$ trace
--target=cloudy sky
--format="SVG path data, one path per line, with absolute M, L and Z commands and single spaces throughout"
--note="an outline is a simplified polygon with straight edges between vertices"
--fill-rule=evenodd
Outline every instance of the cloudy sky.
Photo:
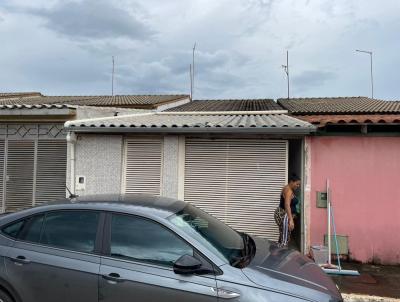
M 0 92 L 17 91 L 38 91 L 48 95 L 64 95 L 111 94 L 111 57 L 115 55 L 115 94 L 144 94 L 189 93 L 189 65 L 191 61 L 193 43 L 197 43 L 195 55 L 195 98 L 277 98 L 286 96 L 286 76 L 281 66 L 286 62 L 286 50 L 289 50 L 289 59 L 292 96 L 302 97 L 317 96 L 370 96 L 370 67 L 368 54 L 355 53 L 355 49 L 373 50 L 374 54 L 374 97 L 386 99 L 400 99 L 400 0 L 149 0 L 144 1 L 128 0 L 0 0 Z

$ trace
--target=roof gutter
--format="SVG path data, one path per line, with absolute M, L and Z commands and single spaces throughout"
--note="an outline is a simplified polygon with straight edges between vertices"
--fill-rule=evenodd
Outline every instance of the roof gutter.
M 317 128 L 313 126 L 314 127 L 242 127 L 173 127 L 172 128 L 166 127 L 70 127 L 66 130 L 81 133 L 225 133 L 236 134 L 240 133 L 251 134 L 304 134 L 304 135 L 316 132 Z

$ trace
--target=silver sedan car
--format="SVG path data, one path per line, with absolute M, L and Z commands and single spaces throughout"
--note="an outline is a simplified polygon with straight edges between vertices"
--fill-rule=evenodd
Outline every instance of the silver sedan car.
M 181 301 L 210 302 L 227 300 L 249 302 L 307 301 L 330 302 L 342 301 L 341 296 L 332 280 L 315 264 L 297 251 L 279 248 L 274 244 L 266 240 L 235 231 L 220 221 L 192 205 L 179 200 L 145 195 L 102 195 L 75 198 L 48 204 L 15 213 L 3 215 L 0 219 L 0 301 L 5 302 L 60 302 L 64 301 L 85 302 L 117 302 L 132 301 L 177 302 Z

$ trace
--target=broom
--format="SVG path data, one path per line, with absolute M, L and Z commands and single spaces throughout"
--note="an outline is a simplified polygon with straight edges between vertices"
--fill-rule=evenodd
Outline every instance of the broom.
M 321 268 L 328 274 L 343 275 L 347 275 L 360 276 L 359 272 L 355 270 L 345 270 L 341 268 L 340 256 L 339 251 L 336 228 L 334 217 L 333 207 L 331 201 L 330 195 L 329 180 L 327 180 L 327 188 L 328 196 L 327 200 L 328 204 L 328 251 L 328 264 Z M 331 227 L 331 219 L 332 221 L 334 236 L 338 265 L 336 266 L 331 263 L 331 237 L 330 233 Z

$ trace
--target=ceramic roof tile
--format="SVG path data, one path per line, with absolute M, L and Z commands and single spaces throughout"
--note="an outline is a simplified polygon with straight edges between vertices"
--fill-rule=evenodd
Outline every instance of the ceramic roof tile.
M 64 104 L 86 106 L 98 106 L 105 107 L 109 106 L 113 107 L 124 106 L 134 106 L 138 107 L 155 106 L 187 98 L 190 96 L 184 95 L 118 95 L 114 96 L 37 96 L 13 98 L 0 98 L 0 105 L 9 105 L 22 104 L 26 105 L 43 104 Z
M 191 102 L 166 110 L 170 112 L 199 112 L 203 111 L 207 112 L 220 111 L 259 111 L 278 110 L 282 110 L 281 106 L 271 99 L 223 99 L 219 100 L 195 100 Z
M 334 98 L 300 98 L 282 99 L 278 99 L 278 103 L 284 108 L 288 110 L 291 114 L 298 115 L 323 114 L 364 114 L 368 113 L 372 114 L 385 113 L 400 113 L 400 101 L 388 101 L 376 99 L 372 99 L 367 97 L 336 97 Z

